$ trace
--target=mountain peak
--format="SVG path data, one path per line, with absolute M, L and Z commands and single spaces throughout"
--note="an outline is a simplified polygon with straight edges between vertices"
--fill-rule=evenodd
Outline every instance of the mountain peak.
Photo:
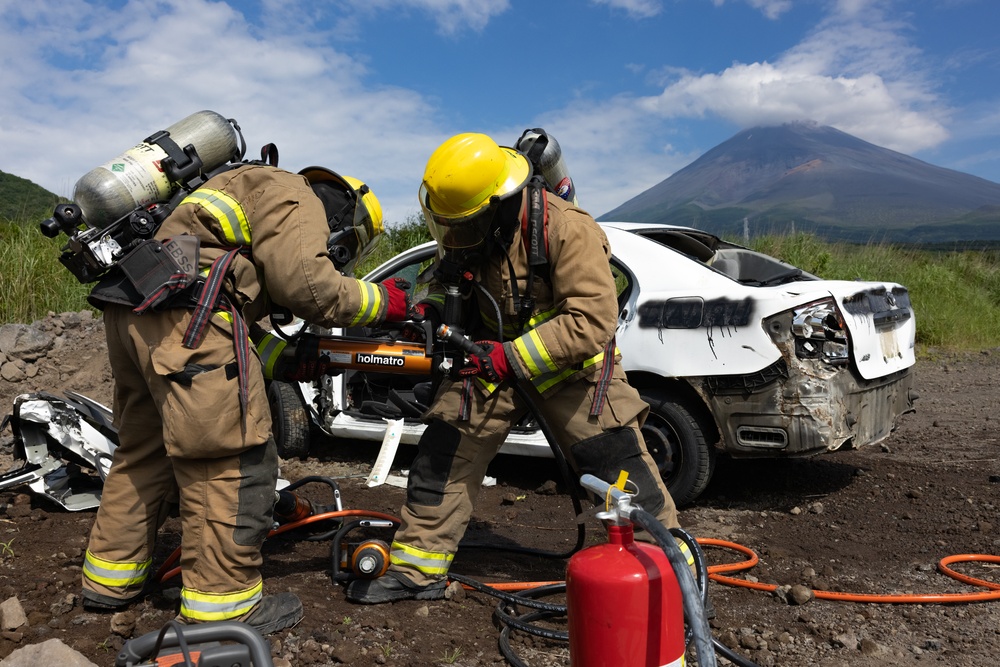
M 1000 203 L 1000 184 L 934 165 L 870 143 L 836 129 L 809 121 L 744 129 L 660 183 L 598 218 L 602 220 L 653 222 L 687 225 L 720 234 L 740 234 L 746 219 L 757 233 L 780 233 L 792 227 L 833 239 L 866 241 L 874 238 L 905 241 L 1000 239 L 1000 220 L 994 211 Z

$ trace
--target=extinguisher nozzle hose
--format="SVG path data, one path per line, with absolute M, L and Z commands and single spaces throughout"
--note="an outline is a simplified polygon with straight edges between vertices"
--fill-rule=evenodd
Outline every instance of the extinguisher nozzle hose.
M 710 630 L 706 616 L 702 596 L 694 576 L 691 572 L 687 560 L 677 545 L 671 532 L 650 513 L 639 507 L 634 507 L 629 518 L 652 536 L 668 558 L 680 587 L 683 601 L 685 619 L 692 632 L 696 648 L 699 667 L 716 667 L 717 663 Z

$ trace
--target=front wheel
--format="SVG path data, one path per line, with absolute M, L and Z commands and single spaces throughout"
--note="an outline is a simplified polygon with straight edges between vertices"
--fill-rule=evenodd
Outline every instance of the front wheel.
M 640 389 L 640 395 L 650 406 L 650 412 L 641 430 L 646 445 L 676 505 L 683 506 L 695 500 L 706 488 L 714 471 L 715 457 L 714 447 L 708 442 L 705 429 L 699 421 L 686 407 L 675 401 L 667 393 L 654 389 Z
M 272 419 L 272 430 L 279 456 L 284 459 L 305 458 L 309 454 L 310 418 L 302 399 L 295 387 L 289 383 L 278 381 L 271 381 L 267 389 L 267 393 Z

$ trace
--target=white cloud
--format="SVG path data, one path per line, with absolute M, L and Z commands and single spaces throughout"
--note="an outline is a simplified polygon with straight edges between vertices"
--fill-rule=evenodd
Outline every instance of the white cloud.
M 424 160 L 443 137 L 432 121 L 436 111 L 418 94 L 407 89 L 369 85 L 364 64 L 325 44 L 323 33 L 304 31 L 284 35 L 281 27 L 269 22 L 267 34 L 261 34 L 235 9 L 223 3 L 201 0 L 135 1 L 118 10 L 97 4 L 59 0 L 42 0 L 22 9 L 0 9 L 0 146 L 0 170 L 27 178 L 58 194 L 69 197 L 77 178 L 155 132 L 199 109 L 210 109 L 239 121 L 248 145 L 247 158 L 257 158 L 260 146 L 271 141 L 279 146 L 282 166 L 292 170 L 316 163 L 365 179 L 380 198 L 389 220 L 402 220 L 416 208 L 416 185 Z M 29 18 L 34 32 L 22 33 L 18 24 Z
M 905 24 L 884 19 L 881 11 L 871 2 L 841 0 L 836 12 L 819 25 L 811 35 L 773 62 L 735 63 L 720 73 L 683 74 L 656 97 L 641 100 L 642 107 L 665 117 L 692 117 L 719 116 L 743 127 L 800 120 L 814 120 L 895 150 L 913 152 L 937 145 L 948 137 L 942 122 L 949 112 L 937 99 L 931 83 L 921 74 L 921 53 L 904 38 Z
M 388 10 L 395 12 L 411 9 L 418 10 L 430 14 L 438 24 L 440 32 L 448 35 L 467 29 L 478 31 L 483 30 L 492 18 L 506 12 L 510 7 L 509 0 L 349 0 L 357 11 Z
M 597 217 L 663 180 L 667 176 L 697 158 L 700 153 L 683 153 L 670 146 L 669 132 L 662 123 L 651 123 L 648 113 L 636 105 L 633 97 L 623 96 L 604 101 L 588 102 L 577 100 L 566 108 L 534 118 L 529 127 L 543 127 L 560 142 L 567 168 L 576 186 L 580 206 Z M 519 137 L 525 127 L 511 127 L 494 137 Z
M 769 19 L 777 19 L 784 13 L 792 8 L 792 0 L 745 0 L 751 7 L 760 11 Z M 712 0 L 713 4 L 718 7 L 723 6 L 727 0 Z
M 659 0 L 591 0 L 592 4 L 599 5 L 605 5 L 613 9 L 622 10 L 626 12 L 631 18 L 650 18 L 659 14 L 662 10 L 662 6 Z

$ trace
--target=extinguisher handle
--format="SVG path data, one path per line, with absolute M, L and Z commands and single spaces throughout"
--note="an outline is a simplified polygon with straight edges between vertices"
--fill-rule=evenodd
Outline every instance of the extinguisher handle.
M 580 479 L 581 486 L 594 493 L 599 497 L 606 499 L 611 513 L 621 519 L 629 518 L 634 508 L 631 504 L 631 495 L 623 491 L 617 487 L 591 474 L 583 474 Z M 599 518 L 614 518 L 614 516 L 604 516 Z

